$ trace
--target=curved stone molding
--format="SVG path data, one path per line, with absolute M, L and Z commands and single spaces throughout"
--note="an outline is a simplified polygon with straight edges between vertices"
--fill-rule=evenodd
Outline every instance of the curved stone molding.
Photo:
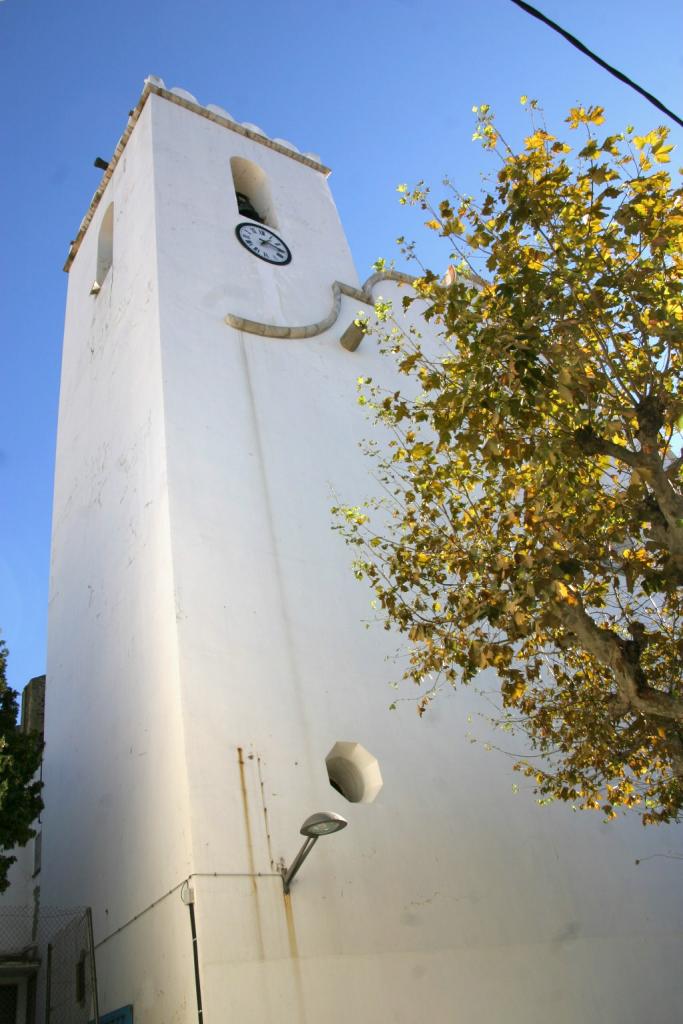
M 411 285 L 415 279 L 407 274 L 396 271 L 381 271 L 370 276 L 361 289 L 336 281 L 332 284 L 333 302 L 331 311 L 324 319 L 308 325 L 300 326 L 278 326 L 255 321 L 229 313 L 225 317 L 225 323 L 238 330 L 268 338 L 291 339 L 304 339 L 316 336 L 331 328 L 338 319 L 341 309 L 341 300 L 342 294 L 369 305 L 375 305 L 371 289 L 383 279 Z M 350 351 L 354 351 L 362 340 L 363 332 L 354 322 L 349 326 L 340 339 L 342 346 Z

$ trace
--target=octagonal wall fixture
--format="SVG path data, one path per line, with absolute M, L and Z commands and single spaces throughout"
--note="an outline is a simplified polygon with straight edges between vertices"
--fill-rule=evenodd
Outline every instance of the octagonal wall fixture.
M 350 802 L 372 803 L 384 785 L 377 758 L 358 742 L 352 741 L 337 741 L 331 749 L 325 759 L 330 785 Z

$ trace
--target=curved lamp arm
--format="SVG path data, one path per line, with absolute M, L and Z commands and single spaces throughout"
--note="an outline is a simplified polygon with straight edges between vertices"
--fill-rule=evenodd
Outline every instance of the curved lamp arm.
M 347 826 L 348 822 L 340 815 L 333 812 L 316 812 L 307 818 L 301 827 L 300 833 L 305 836 L 305 840 L 291 865 L 284 875 L 283 879 L 284 893 L 289 894 L 291 882 L 320 836 L 333 834 Z
M 290 886 L 293 879 L 299 870 L 312 848 L 320 837 L 318 835 L 306 838 L 294 860 L 284 876 L 283 881 L 284 893 L 288 894 L 290 890 Z

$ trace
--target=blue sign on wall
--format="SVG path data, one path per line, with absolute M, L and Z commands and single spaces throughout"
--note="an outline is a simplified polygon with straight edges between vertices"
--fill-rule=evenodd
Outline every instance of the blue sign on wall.
M 128 1005 L 99 1016 L 99 1024 L 133 1024 L 133 1005 Z

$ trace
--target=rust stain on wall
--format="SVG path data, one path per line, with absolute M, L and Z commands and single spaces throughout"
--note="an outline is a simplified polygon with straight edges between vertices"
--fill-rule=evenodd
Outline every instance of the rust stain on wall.
M 299 1019 L 302 1024 L 306 1024 L 307 1020 L 303 983 L 301 973 L 301 963 L 299 955 L 297 938 L 291 899 L 291 895 L 283 892 L 283 897 L 287 930 L 290 954 L 300 1012 Z
M 283 892 L 283 896 L 289 945 L 292 958 L 298 958 L 299 955 L 296 932 L 291 901 L 291 894 Z
M 249 869 L 254 900 L 257 940 L 260 958 L 265 960 L 265 952 L 261 922 L 258 887 L 256 873 L 252 834 L 245 770 L 244 753 L 242 747 L 237 747 L 240 782 L 246 838 Z
M 263 779 L 261 758 L 257 755 L 257 766 L 263 812 L 266 837 L 268 853 L 271 870 L 276 870 L 276 866 L 274 861 L 272 849 L 267 806 L 265 799 L 265 792 Z
M 237 747 L 243 812 L 246 834 L 249 869 L 254 887 L 255 885 L 255 866 L 250 816 L 246 783 L 243 748 Z

